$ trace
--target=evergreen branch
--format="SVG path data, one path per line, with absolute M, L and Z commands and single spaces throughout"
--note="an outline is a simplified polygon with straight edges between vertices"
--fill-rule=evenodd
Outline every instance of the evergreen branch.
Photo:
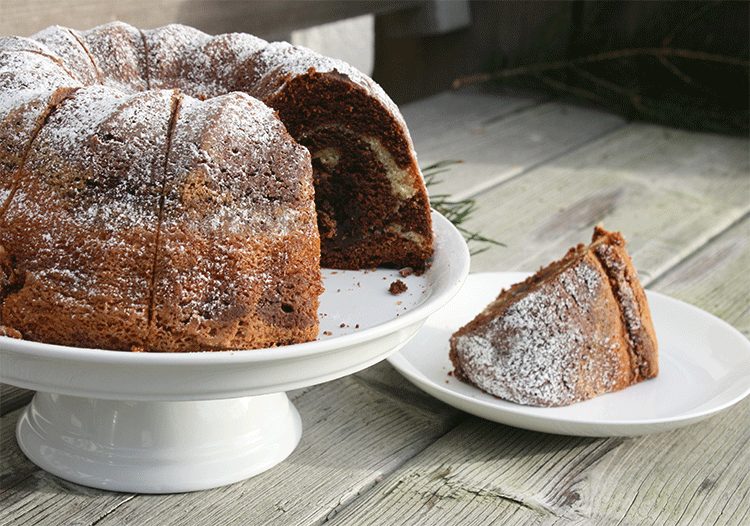
M 658 60 L 669 70 L 684 82 L 687 84 L 691 83 L 692 81 L 691 77 L 686 74 L 670 61 L 667 57 L 661 56 Z
M 657 112 L 643 105 L 641 96 L 633 91 L 625 89 L 618 85 L 594 75 L 583 69 L 577 69 L 576 73 L 594 83 L 598 85 L 628 98 L 633 106 L 635 108 L 643 113 L 653 116 L 657 115 Z M 590 99 L 603 103 L 604 99 L 592 93 Z M 557 85 L 558 89 L 564 90 L 566 87 Z M 579 93 L 586 90 L 578 90 Z
M 430 193 L 430 206 L 451 222 L 464 237 L 467 243 L 482 243 L 486 245 L 507 246 L 502 243 L 475 232 L 470 231 L 461 225 L 476 211 L 477 204 L 472 198 L 459 201 L 451 201 L 448 194 L 434 194 Z M 431 165 L 422 170 L 426 186 L 431 187 L 442 182 L 435 179 L 437 175 L 450 170 L 449 165 L 463 162 L 456 160 L 446 160 Z M 479 249 L 469 251 L 472 256 L 488 250 L 490 246 L 485 246 Z
M 454 80 L 453 84 L 454 90 L 467 84 L 484 82 L 497 79 L 514 77 L 532 74 L 538 74 L 555 70 L 559 70 L 582 65 L 638 56 L 653 56 L 659 59 L 676 56 L 686 58 L 726 64 L 750 68 L 750 61 L 738 58 L 692 50 L 666 47 L 659 48 L 642 48 L 624 49 L 599 53 L 569 60 L 553 61 L 544 63 L 534 64 L 499 70 L 491 73 L 486 73 L 468 76 Z

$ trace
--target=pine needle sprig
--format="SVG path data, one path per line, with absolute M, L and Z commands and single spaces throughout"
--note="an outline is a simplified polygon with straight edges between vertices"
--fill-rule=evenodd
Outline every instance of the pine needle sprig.
M 451 200 L 449 194 L 430 194 L 430 204 L 432 208 L 449 220 L 464 237 L 468 245 L 478 243 L 485 245 L 479 248 L 470 249 L 470 255 L 473 256 L 483 252 L 494 246 L 506 246 L 505 244 L 464 228 L 463 223 L 477 210 L 477 203 L 472 199 L 467 199 L 456 201 Z M 443 182 L 437 179 L 437 176 L 450 170 L 449 165 L 463 162 L 458 160 L 445 160 L 430 165 L 422 170 L 426 186 L 430 188 Z

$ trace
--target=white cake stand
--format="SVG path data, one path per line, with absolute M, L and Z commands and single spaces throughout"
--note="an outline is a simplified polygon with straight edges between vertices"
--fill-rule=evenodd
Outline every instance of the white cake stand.
M 433 211 L 437 248 L 430 267 L 423 275 L 403 277 L 396 271 L 379 269 L 370 271 L 324 271 L 325 291 L 320 300 L 321 334 L 317 341 L 271 349 L 209 353 L 171 354 L 131 353 L 56 346 L 0 337 L 0 382 L 38 391 L 18 422 L 17 437 L 21 449 L 36 465 L 64 479 L 96 488 L 139 493 L 170 493 L 212 488 L 249 478 L 283 461 L 295 448 L 302 434 L 300 418 L 285 392 L 345 376 L 385 359 L 413 337 L 429 315 L 447 303 L 462 286 L 469 271 L 469 252 L 461 235 L 449 221 Z M 398 278 L 407 285 L 408 291 L 393 296 L 387 288 Z

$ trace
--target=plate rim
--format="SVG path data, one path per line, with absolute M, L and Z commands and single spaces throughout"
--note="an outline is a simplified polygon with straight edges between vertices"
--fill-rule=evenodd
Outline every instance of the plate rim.
M 546 414 L 557 408 L 527 406 L 500 399 L 495 402 L 489 400 L 473 398 L 442 385 L 429 377 L 403 354 L 408 345 L 388 357 L 389 363 L 407 379 L 429 394 L 456 408 L 489 420 L 515 427 L 551 433 L 581 436 L 628 436 L 664 431 L 692 424 L 712 416 L 731 407 L 750 395 L 750 382 L 733 397 L 714 406 L 704 407 L 699 410 L 689 409 L 678 414 L 660 417 L 648 417 L 641 420 L 612 420 L 588 419 Z M 649 303 L 666 304 L 690 311 L 695 315 L 707 317 L 733 338 L 740 342 L 750 372 L 750 341 L 735 327 L 718 317 L 694 305 L 662 293 L 646 289 L 647 297 L 652 298 Z M 498 271 L 472 273 L 467 277 L 466 284 L 479 280 L 507 278 L 507 286 L 531 276 L 531 272 Z M 429 326 L 423 326 L 420 331 L 430 330 Z M 418 332 L 411 344 L 419 340 Z M 574 405 L 586 404 L 585 400 Z M 491 396 L 476 389 L 485 396 Z M 460 292 L 452 301 L 459 297 Z

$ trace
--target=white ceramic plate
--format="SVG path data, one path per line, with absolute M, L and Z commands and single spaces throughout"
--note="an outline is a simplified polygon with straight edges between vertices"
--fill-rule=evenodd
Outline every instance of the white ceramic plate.
M 451 223 L 434 211 L 435 251 L 429 270 L 420 276 L 401 277 L 397 271 L 383 269 L 368 271 L 324 271 L 325 293 L 320 297 L 321 334 L 317 341 L 269 349 L 180 354 L 132 353 L 58 346 L 0 337 L 0 381 L 32 390 L 99 399 L 145 401 L 167 401 L 224 399 L 280 392 L 316 384 L 349 374 L 384 359 L 411 338 L 429 316 L 445 304 L 462 286 L 469 270 L 469 252 L 463 237 Z M 389 285 L 398 278 L 407 284 L 408 290 L 396 296 L 388 292 Z
M 703 420 L 735 404 L 750 393 L 750 341 L 729 324 L 696 307 L 655 292 L 646 291 L 659 344 L 660 372 L 658 377 L 620 391 L 561 408 L 539 408 L 520 405 L 498 399 L 460 381 L 448 374 L 453 368 L 448 356 L 450 335 L 474 317 L 505 288 L 527 277 L 527 273 L 484 273 L 470 275 L 464 287 L 445 307 L 429 318 L 418 334 L 403 348 L 389 358 L 390 363 L 408 379 L 426 392 L 455 407 L 486 419 L 517 427 L 550 433 L 585 436 L 626 436 L 666 431 Z

